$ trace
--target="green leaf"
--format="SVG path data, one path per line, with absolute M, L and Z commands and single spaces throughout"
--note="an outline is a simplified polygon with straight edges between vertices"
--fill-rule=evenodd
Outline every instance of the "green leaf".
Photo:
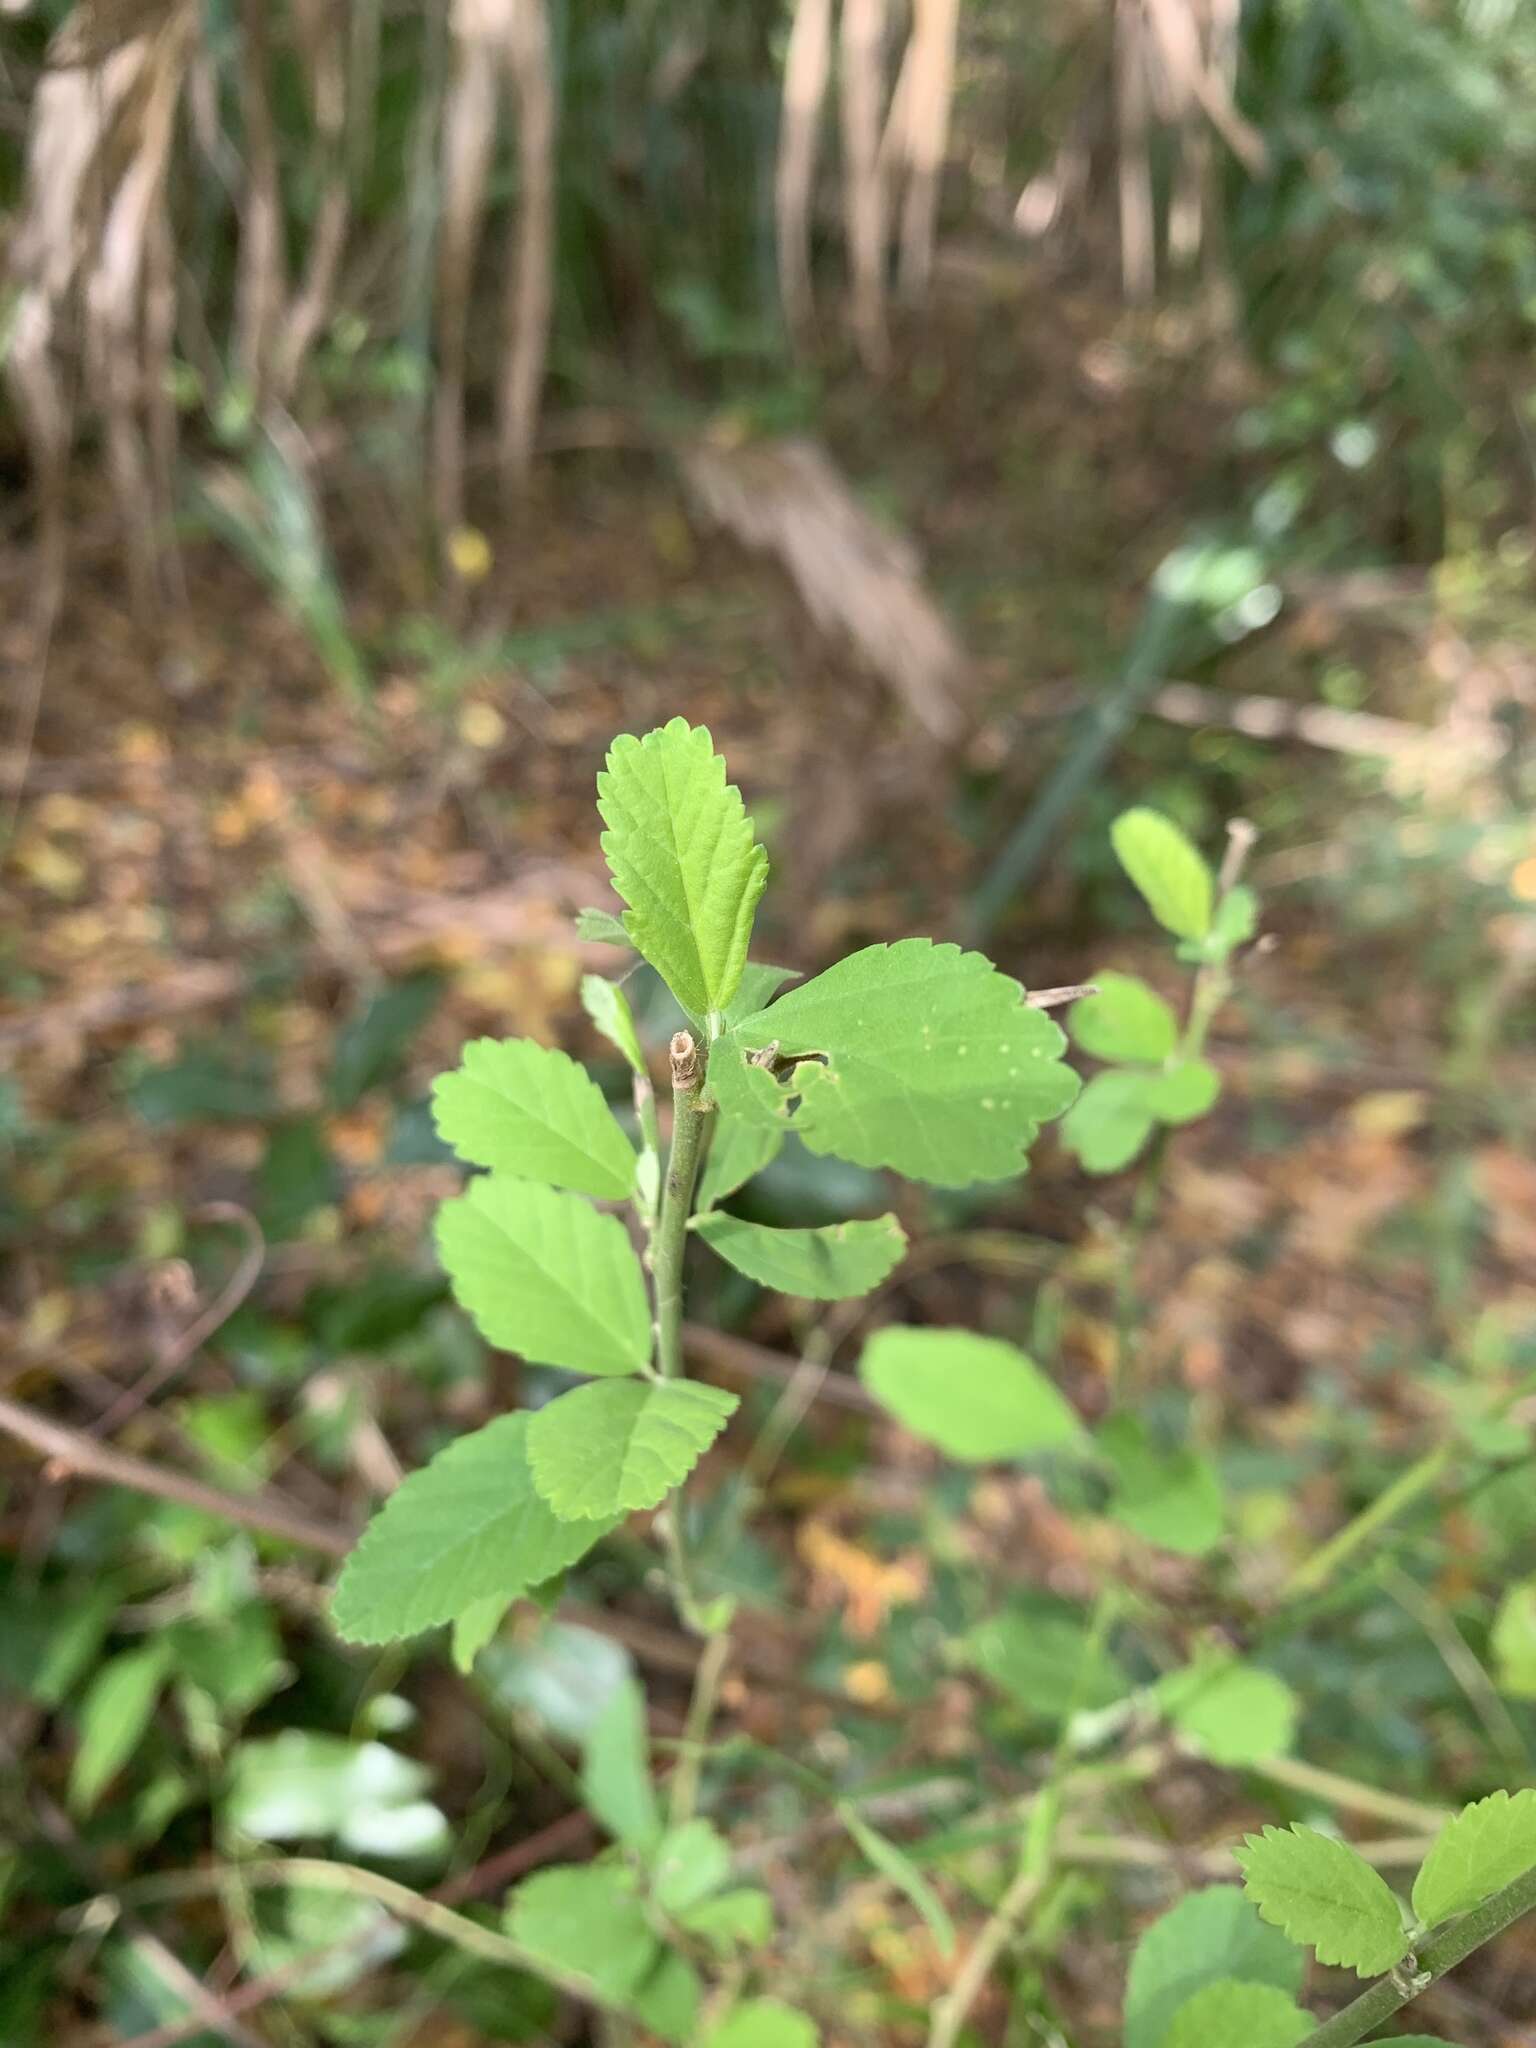
M 1212 927 L 1213 887 L 1210 870 L 1199 852 L 1173 820 L 1150 808 L 1138 807 L 1121 814 L 1111 826 L 1111 840 L 1119 862 L 1159 923 L 1167 930 L 1181 939 L 1202 940 Z
M 736 1947 L 754 1949 L 766 1946 L 773 1936 L 773 1907 L 768 1894 L 754 1887 L 742 1887 L 714 1895 L 678 1916 L 680 1927 L 706 1942 L 717 1954 L 727 1955 Z
M 1397 1898 L 1379 1874 L 1349 1845 L 1299 1824 L 1286 1829 L 1267 1827 L 1258 1835 L 1249 1835 L 1237 1855 L 1246 1892 L 1265 1919 L 1297 1942 L 1313 1947 L 1320 1962 L 1352 1968 L 1362 1977 L 1389 1971 L 1408 1951 L 1409 1943 Z
M 648 1923 L 633 1874 L 620 1865 L 600 1863 L 549 1869 L 527 1878 L 512 1894 L 506 1920 L 507 1934 L 533 1958 L 560 1973 L 586 1980 L 605 2001 L 627 2004 L 657 1963 L 662 1950 Z
M 1069 1014 L 1069 1031 L 1074 1042 L 1091 1056 L 1110 1061 L 1128 1061 L 1159 1064 L 1172 1054 L 1178 1038 L 1177 1022 L 1172 1008 L 1140 978 L 1114 972 L 1102 972 L 1093 976 L 1098 992 L 1075 1003 Z
M 761 1125 L 734 1117 L 717 1117 L 696 1198 L 696 1208 L 703 1214 L 731 1195 L 771 1162 L 783 1146 L 784 1132 L 770 1125 Z
M 1241 2048 L 1295 2048 L 1315 2030 L 1315 2020 L 1282 1992 L 1267 1984 L 1220 1979 L 1206 1985 L 1175 2013 L 1160 2048 L 1213 2048 L 1213 2044 L 1241 2044 Z
M 1220 1767 L 1237 1768 L 1258 1763 L 1289 1751 L 1294 1741 L 1299 1705 L 1291 1688 L 1275 1675 L 1229 1656 L 1191 1666 L 1163 1681 L 1157 1689 L 1160 1704 L 1180 1734 L 1204 1757 Z
M 988 1617 L 962 1637 L 956 1647 L 961 1662 L 976 1670 L 1019 1705 L 1049 1721 L 1062 1721 L 1074 1713 L 1100 1710 L 1125 1697 L 1131 1689 L 1130 1679 L 1108 1649 L 1095 1648 L 1084 1622 L 1064 1613 L 1011 1607 Z
M 1497 1684 L 1500 1690 L 1513 1698 L 1536 1700 L 1536 1577 L 1511 1586 L 1504 1594 L 1496 1614 L 1490 1636 Z
M 1223 1535 L 1225 1512 L 1220 1477 L 1211 1461 L 1193 1450 L 1161 1451 L 1139 1417 L 1121 1413 L 1108 1418 L 1098 1431 L 1097 1443 L 1114 1472 L 1115 1484 L 1108 1510 L 1110 1517 L 1150 1543 L 1186 1556 L 1201 1556 L 1215 1547 Z
M 577 1388 L 537 1411 L 530 1421 L 528 1448 L 535 1484 L 558 1515 L 566 1519 L 606 1518 L 656 1505 L 693 1469 L 739 1403 L 736 1395 L 696 1381 L 671 1380 L 664 1382 L 613 1381 Z
M 905 1255 L 906 1237 L 894 1215 L 815 1228 L 774 1229 L 719 1212 L 698 1215 L 691 1226 L 728 1264 L 754 1281 L 788 1295 L 817 1300 L 838 1300 L 866 1294 L 887 1277 Z
M 1064 1112 L 1076 1092 L 1077 1078 L 1059 1058 L 1066 1042 L 1051 1018 L 1023 1003 L 1023 989 L 979 954 L 921 938 L 862 949 L 742 1022 L 711 1050 L 710 1087 L 724 1111 L 764 1124 L 787 1123 L 813 1151 L 952 1187 L 1017 1175 L 1041 1122 Z M 784 1084 L 747 1056 L 770 1049 L 793 1068 Z
M 466 1676 L 471 1673 L 480 1654 L 496 1637 L 511 1604 L 510 1600 L 497 1593 L 475 1600 L 452 1617 L 451 1630 L 451 1656 L 456 1669 Z
M 578 911 L 574 920 L 577 936 L 585 942 L 610 944 L 628 951 L 633 949 L 633 943 L 623 924 L 612 913 L 599 908 L 587 907 Z
M 728 1027 L 767 1006 L 785 982 L 801 980 L 802 976 L 798 970 L 770 964 L 749 961 L 744 968 L 737 991 L 725 1011 L 725 1022 Z
M 595 1374 L 636 1373 L 649 1362 L 652 1334 L 643 1273 L 622 1222 L 616 1216 L 600 1215 L 582 1197 L 493 1175 L 473 1180 L 463 1196 L 442 1203 L 435 1228 L 439 1253 L 457 1299 L 489 1342 L 539 1363 Z
M 646 1075 L 646 1064 L 630 1004 L 622 988 L 616 983 L 596 974 L 587 974 L 582 979 L 579 990 L 583 1007 L 596 1028 L 620 1052 L 636 1075 Z
M 940 1897 L 913 1861 L 898 1846 L 870 1825 L 851 1803 L 840 1800 L 836 1811 L 845 1828 L 870 1863 L 907 1898 L 926 1925 L 941 1955 L 949 1958 L 955 1951 L 957 1931 Z
M 497 1041 L 485 1037 L 464 1046 L 459 1069 L 440 1076 L 433 1088 L 433 1116 L 439 1136 L 467 1163 L 611 1200 L 627 1199 L 635 1185 L 636 1154 L 595 1082 L 569 1054 L 523 1039 Z
M 1092 1077 L 1062 1120 L 1061 1140 L 1089 1173 L 1117 1172 L 1135 1160 L 1151 1135 L 1156 1119 L 1151 1100 L 1152 1076 L 1138 1070 L 1116 1069 Z
M 633 1994 L 630 2004 L 644 2026 L 666 2042 L 680 2044 L 693 2041 L 703 1992 L 702 1982 L 692 1964 L 677 1951 L 664 1950 L 652 1972 Z
M 69 1777 L 69 1805 L 76 1814 L 85 1815 L 95 1807 L 103 1791 L 136 1751 L 152 1720 L 155 1705 L 168 1674 L 170 1644 L 160 1638 L 115 1657 L 100 1667 L 80 1702 L 77 1717 L 79 1739 Z
M 499 1641 L 489 1649 L 480 1667 L 482 1677 L 501 1706 L 531 1714 L 543 1729 L 568 1743 L 583 1744 L 616 1689 L 632 1674 L 633 1660 L 620 1645 L 588 1628 L 549 1621 L 535 1637 Z
M 657 1903 L 669 1917 L 681 1920 L 718 1891 L 729 1876 L 731 1861 L 730 1847 L 710 1821 L 693 1819 L 669 1830 L 661 1841 L 652 1864 L 651 1877 Z
M 738 789 L 727 783 L 724 759 L 714 754 L 710 733 L 679 718 L 639 739 L 624 734 L 615 740 L 598 781 L 598 808 L 607 827 L 601 842 L 617 892 L 628 908 L 622 922 L 630 940 L 658 972 L 685 1009 L 699 1016 L 724 1012 L 742 980 L 755 910 L 768 878 L 768 856 L 756 841 Z
M 738 2005 L 706 2036 L 704 2048 L 819 2048 L 820 2034 L 814 2023 L 806 2016 L 773 1999 L 754 1999 Z
M 1412 1895 L 1413 1910 L 1424 1925 L 1432 1927 L 1477 1905 L 1536 1865 L 1536 1789 L 1525 1788 L 1512 1795 L 1502 1789 L 1470 1805 L 1448 1822 L 1436 1838 L 1415 1880 Z
M 332 1622 L 345 1641 L 379 1643 L 408 1637 L 460 1617 L 484 1601 L 499 1604 L 490 1631 L 510 1601 L 573 1564 L 614 1525 L 572 1524 L 558 1519 L 535 1490 L 528 1460 L 529 1415 L 503 1414 L 481 1429 L 457 1439 L 390 1495 L 368 1526 L 344 1568 L 333 1599 Z
M 329 1091 L 332 1102 L 342 1109 L 351 1107 L 371 1088 L 386 1080 L 401 1062 L 411 1042 L 428 1021 L 440 998 L 443 986 L 435 975 L 420 975 L 387 988 L 368 1000 L 339 1030 L 334 1050 Z
M 581 1776 L 584 1803 L 596 1819 L 625 1845 L 643 1853 L 655 1845 L 662 1831 L 650 1773 L 649 1741 L 643 1692 L 632 1676 L 617 1687 L 585 1738 Z
M 1133 1954 L 1126 1991 L 1124 2048 L 1159 2048 L 1173 2015 L 1202 1987 L 1221 1978 L 1267 1984 L 1292 1997 L 1300 1989 L 1305 1959 L 1281 1932 L 1266 1925 L 1236 1885 L 1217 1885 L 1189 1894 L 1145 1929 Z
M 1075 1411 L 1030 1358 L 1007 1342 L 958 1329 L 894 1327 L 879 1331 L 865 1347 L 858 1373 L 869 1392 L 911 1432 L 962 1462 L 977 1463 L 1069 1450 L 1086 1445 L 1085 1430 Z
M 1171 1125 L 1187 1123 L 1207 1113 L 1219 1097 L 1221 1085 L 1218 1073 L 1208 1061 L 1199 1058 L 1182 1061 L 1151 1078 L 1147 1100 L 1158 1120 Z

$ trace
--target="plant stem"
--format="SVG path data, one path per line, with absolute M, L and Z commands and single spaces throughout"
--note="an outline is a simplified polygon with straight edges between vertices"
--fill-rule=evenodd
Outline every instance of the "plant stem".
M 1296 1792 L 1386 1822 L 1433 1836 L 1452 1816 L 1452 1810 L 1405 1798 L 1288 1756 L 1275 1756 L 1247 1766 L 1254 1775 Z
M 715 1630 L 708 1638 L 698 1667 L 683 1731 L 682 1746 L 671 1784 L 671 1816 L 674 1827 L 692 1819 L 697 1805 L 703 1750 L 708 1738 L 732 1645 L 728 1629 Z
M 1282 1589 L 1281 1598 L 1284 1604 L 1320 1591 L 1344 1564 L 1385 1526 L 1436 1484 L 1451 1462 L 1457 1446 L 1454 1440 L 1445 1442 L 1415 1462 L 1327 1542 L 1295 1569 Z
M 652 1252 L 656 1315 L 657 1367 L 664 1378 L 681 1377 L 683 1369 L 681 1340 L 684 1266 L 688 1223 L 709 1111 L 701 1107 L 706 1063 L 690 1033 L 675 1033 L 670 1045 L 674 1116 L 672 1136 Z
M 1415 1970 L 1406 1962 L 1401 1971 L 1378 1981 L 1334 2017 L 1305 2037 L 1299 2048 L 1354 2048 L 1389 2018 L 1467 1958 L 1536 1907 L 1536 1870 L 1535 1866 L 1447 1928 L 1431 1937 L 1417 1952 Z

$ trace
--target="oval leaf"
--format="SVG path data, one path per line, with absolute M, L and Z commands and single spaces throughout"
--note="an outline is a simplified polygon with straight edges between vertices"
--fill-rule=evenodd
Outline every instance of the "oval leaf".
M 1208 1113 L 1220 1095 L 1220 1078 L 1215 1068 L 1205 1059 L 1196 1058 L 1182 1061 L 1153 1077 L 1147 1099 L 1156 1117 L 1165 1124 L 1180 1125 Z
M 1154 1128 L 1153 1092 L 1157 1077 L 1136 1069 L 1114 1070 L 1096 1075 L 1086 1085 L 1061 1122 L 1061 1140 L 1089 1173 L 1115 1173 L 1131 1163 L 1144 1147 Z
M 981 1463 L 1072 1448 L 1085 1443 L 1085 1431 L 1075 1411 L 1034 1362 L 1011 1344 L 967 1331 L 894 1327 L 878 1332 L 865 1347 L 858 1374 L 870 1393 L 914 1434 L 962 1462 Z
M 644 1697 L 638 1683 L 628 1675 L 615 1690 L 585 1737 L 581 1773 L 582 1793 L 588 1811 L 612 1834 L 637 1852 L 649 1851 L 660 1839 L 661 1823 L 650 1773 L 649 1744 Z
M 1444 1826 L 1425 1859 L 1413 1886 L 1412 1905 L 1420 1921 L 1431 1927 L 1468 1910 L 1536 1866 L 1536 1790 L 1528 1787 L 1513 1795 L 1502 1789 L 1465 1808 Z
M 344 1640 L 376 1644 L 408 1637 L 459 1617 L 486 1602 L 491 1624 L 477 1647 L 482 1647 L 509 1601 L 574 1564 L 607 1530 L 596 1523 L 571 1524 L 558 1519 L 534 1489 L 526 1452 L 527 1414 L 506 1414 L 455 1442 L 402 1483 L 372 1519 L 343 1570 L 332 1603 L 332 1622 Z
M 652 1333 L 643 1273 L 621 1221 L 598 1213 L 584 1199 L 527 1182 L 494 1176 L 473 1181 L 463 1196 L 442 1203 L 436 1225 L 437 1246 L 457 1299 L 489 1342 L 539 1363 L 595 1374 L 618 1375 L 636 1372 L 649 1361 Z
M 705 2048 L 817 2048 L 821 2038 L 818 2029 L 808 2017 L 772 1999 L 754 1999 L 738 2005 L 707 2036 Z
M 1161 1705 L 1184 1740 L 1208 1761 L 1232 1769 L 1254 1764 L 1289 1751 L 1295 1734 L 1299 1706 L 1292 1689 L 1274 1674 L 1229 1657 L 1194 1666 L 1163 1681 L 1157 1690 Z
M 745 1020 L 712 1049 L 709 1084 L 724 1110 L 762 1122 L 786 1121 L 811 1150 L 951 1187 L 1017 1175 L 1041 1122 L 1062 1114 L 1077 1093 L 1077 1078 L 1060 1058 L 1066 1040 L 1049 1016 L 1024 1004 L 1022 988 L 979 954 L 920 938 L 864 948 Z M 748 1057 L 769 1050 L 793 1070 L 782 1084 Z
M 535 1485 L 556 1514 L 566 1519 L 604 1518 L 657 1505 L 693 1468 L 739 1404 L 736 1395 L 692 1380 L 599 1383 L 576 1389 L 539 1410 L 530 1420 L 528 1447 Z
M 1352 1968 L 1362 1977 L 1389 1971 L 1408 1951 L 1409 1943 L 1398 1900 L 1380 1875 L 1348 1844 L 1298 1824 L 1286 1829 L 1271 1827 L 1248 1837 L 1237 1855 L 1246 1891 L 1264 1918 L 1297 1942 L 1312 1946 L 1321 1962 Z
M 1304 1969 L 1304 1954 L 1278 1930 L 1265 1924 L 1236 1885 L 1216 1885 L 1190 1894 L 1152 1923 L 1142 1935 L 1133 1954 L 1126 1991 L 1124 2048 L 1160 2048 L 1171 2018 L 1205 1985 L 1224 1977 L 1269 1985 L 1292 1997 L 1299 1990 Z
M 622 923 L 632 943 L 658 971 L 684 1009 L 697 1016 L 723 1012 L 741 982 L 755 910 L 767 880 L 768 863 L 737 789 L 726 781 L 725 761 L 714 753 L 710 733 L 679 718 L 639 739 L 624 734 L 615 740 L 598 779 L 598 808 L 607 827 L 601 842 L 617 892 L 628 907 Z
M 662 1951 L 647 1921 L 632 1872 L 614 1863 L 547 1869 L 524 1880 L 512 1894 L 506 1920 L 507 1933 L 537 1963 L 544 1964 L 562 1976 L 576 1976 L 590 1981 L 603 1999 L 620 2004 L 630 2000 L 653 1969 Z
M 1213 2044 L 1241 2044 L 1241 2048 L 1294 2048 L 1316 2029 L 1314 2019 L 1281 1991 L 1267 1984 L 1219 1978 L 1201 1989 L 1175 2013 L 1160 2048 L 1213 2048 Z
M 1121 865 L 1159 923 L 1178 938 L 1202 940 L 1210 930 L 1213 912 L 1213 888 L 1210 870 L 1200 853 L 1172 820 L 1151 808 L 1137 807 L 1120 815 L 1111 826 L 1111 841 Z
M 1098 1059 L 1159 1064 L 1173 1052 L 1179 1032 L 1174 1012 L 1164 999 L 1137 977 L 1113 972 L 1100 972 L 1093 977 L 1098 992 L 1075 1003 L 1069 1015 L 1070 1036 L 1077 1045 Z
M 487 1037 L 465 1045 L 459 1069 L 440 1076 L 433 1088 L 433 1116 L 439 1136 L 467 1163 L 607 1199 L 626 1200 L 634 1189 L 636 1154 L 597 1086 L 580 1064 L 562 1051 L 524 1039 L 496 1041 Z
M 894 1215 L 816 1228 L 775 1229 L 721 1213 L 697 1216 L 692 1227 L 728 1264 L 759 1284 L 796 1297 L 833 1301 L 865 1294 L 887 1277 L 905 1254 L 906 1238 Z

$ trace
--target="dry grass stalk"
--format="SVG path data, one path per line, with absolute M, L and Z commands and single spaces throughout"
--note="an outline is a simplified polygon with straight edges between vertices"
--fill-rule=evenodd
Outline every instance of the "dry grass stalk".
M 546 0 L 516 0 L 505 50 L 517 99 L 520 190 L 506 300 L 505 366 L 499 394 L 499 446 L 504 489 L 525 482 L 534 452 L 553 300 L 553 247 L 555 227 L 555 161 L 557 113 Z
M 308 353 L 330 315 L 351 213 L 347 141 L 349 26 L 346 0 L 292 0 L 292 20 L 316 134 L 321 172 L 320 197 L 302 279 L 296 296 L 287 308 L 275 349 L 274 386 L 276 395 L 285 402 L 295 388 Z
M 258 412 L 264 409 L 269 394 L 273 347 L 287 293 L 277 130 L 270 97 L 271 48 L 268 30 L 269 0 L 241 0 L 240 102 L 243 128 L 239 247 L 237 264 L 234 359 Z
M 889 355 L 885 301 L 885 277 L 887 246 L 887 206 L 881 159 L 884 94 L 884 51 L 888 0 L 843 0 L 840 43 L 840 74 L 845 234 L 851 277 L 852 325 L 861 357 L 871 371 L 883 370 Z
M 940 177 L 947 152 L 958 32 L 959 0 L 915 0 L 912 31 L 893 103 L 893 120 L 899 108 L 901 119 L 900 134 L 906 171 L 900 235 L 900 284 L 904 297 L 917 302 L 926 296 L 931 276 L 935 244 Z
M 814 314 L 810 253 L 810 215 L 820 125 L 831 64 L 831 0 L 797 0 L 786 54 L 779 141 L 776 168 L 775 213 L 778 272 L 786 323 L 793 344 L 803 349 L 809 340 Z

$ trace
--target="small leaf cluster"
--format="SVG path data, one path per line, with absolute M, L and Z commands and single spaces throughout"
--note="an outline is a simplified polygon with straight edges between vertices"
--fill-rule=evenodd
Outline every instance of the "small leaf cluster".
M 1157 1130 L 1189 1123 L 1211 1110 L 1220 1094 L 1220 1076 L 1200 1051 L 1208 1015 L 1204 1004 L 1192 1007 L 1189 1022 L 1182 1027 L 1169 1003 L 1138 976 L 1106 970 L 1093 976 L 1096 992 L 1076 1002 L 1069 1016 L 1069 1032 L 1080 1050 L 1107 1064 L 1084 1088 L 1062 1123 L 1062 1140 L 1090 1173 L 1113 1173 L 1134 1162 Z M 1120 815 L 1110 830 L 1116 858 L 1160 925 L 1178 940 L 1177 957 L 1205 977 L 1205 990 L 1224 972 L 1234 950 L 1254 935 L 1257 911 L 1253 892 L 1239 882 L 1220 888 L 1200 852 L 1174 822 L 1155 810 L 1139 806 Z

